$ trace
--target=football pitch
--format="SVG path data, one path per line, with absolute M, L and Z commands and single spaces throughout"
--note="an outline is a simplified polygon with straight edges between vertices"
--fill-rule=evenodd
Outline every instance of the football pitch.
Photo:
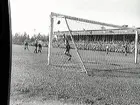
M 128 54 L 128 56 L 124 56 L 124 54 L 120 53 L 114 53 L 110 52 L 108 55 L 104 52 L 81 50 L 79 52 L 86 67 L 88 71 L 88 75 L 81 72 L 77 72 L 78 68 L 71 67 L 77 62 L 76 54 L 74 50 L 70 50 L 73 56 L 70 62 L 66 62 L 67 58 L 63 55 L 64 49 L 53 48 L 52 52 L 52 56 L 51 60 L 54 64 L 47 66 L 47 48 L 43 47 L 42 53 L 37 53 L 39 54 L 33 53 L 35 48 L 29 45 L 29 50 L 24 50 L 24 46 L 18 45 L 12 45 L 12 60 L 11 83 L 11 100 L 21 100 L 27 102 L 33 100 L 55 100 L 55 99 L 59 100 L 63 99 L 63 101 L 78 103 L 83 103 L 91 105 L 93 103 L 92 105 L 105 105 L 105 103 L 109 105 L 113 104 L 114 105 L 140 105 L 140 68 L 139 64 L 134 64 L 134 54 Z
M 78 50 L 84 65 L 88 73 L 93 73 L 89 75 L 95 74 L 93 75 L 102 75 L 102 73 L 107 72 L 105 73 L 106 75 L 108 71 L 108 75 L 105 76 L 110 76 L 129 76 L 133 76 L 135 77 L 138 73 L 139 75 L 140 65 L 140 56 L 138 56 L 138 62 L 136 65 L 134 62 L 134 53 L 130 54 L 130 53 L 125 56 L 124 53 L 110 52 L 107 55 L 105 51 L 100 51 L 82 50 Z M 80 71 L 82 69 L 80 60 L 79 59 L 76 50 L 72 49 L 71 48 L 70 52 L 72 56 L 71 61 L 68 61 L 68 57 L 64 54 L 65 50 L 66 49 L 56 48 L 52 48 L 51 51 L 51 55 L 50 60 L 52 65 L 55 66 L 63 68 L 66 68 L 63 70 L 68 70 Z

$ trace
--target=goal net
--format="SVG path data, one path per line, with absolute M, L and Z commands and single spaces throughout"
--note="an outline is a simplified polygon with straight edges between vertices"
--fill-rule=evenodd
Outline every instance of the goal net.
M 113 70 L 117 69 L 122 70 L 120 69 L 135 67 L 135 64 L 138 63 L 139 59 L 138 54 L 138 46 L 139 48 L 138 41 L 138 32 L 136 29 L 130 28 L 127 26 L 122 26 L 100 22 L 69 16 L 55 13 L 51 13 L 50 18 L 50 22 L 51 22 L 49 39 L 48 56 L 48 64 L 54 66 L 59 67 L 67 71 L 87 72 L 89 70 Z

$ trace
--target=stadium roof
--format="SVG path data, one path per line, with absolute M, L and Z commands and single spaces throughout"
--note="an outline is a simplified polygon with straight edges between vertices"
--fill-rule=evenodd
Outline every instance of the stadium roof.
M 72 33 L 72 35 L 134 35 L 135 34 L 135 30 L 129 29 L 108 29 L 106 30 L 79 30 L 71 31 Z M 55 30 L 54 35 L 64 35 L 62 34 L 70 35 L 69 31 L 56 31 Z M 140 33 L 140 31 L 139 31 L 139 35 Z M 139 30 L 140 29 L 136 28 Z

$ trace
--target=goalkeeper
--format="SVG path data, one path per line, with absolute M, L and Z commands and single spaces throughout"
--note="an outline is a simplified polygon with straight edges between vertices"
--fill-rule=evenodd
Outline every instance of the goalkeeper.
M 70 45 L 68 39 L 69 38 L 66 38 L 65 34 L 63 35 L 66 47 L 66 49 L 64 53 L 65 53 L 65 56 L 66 54 L 69 58 L 68 61 L 71 60 L 72 55 L 70 53 Z

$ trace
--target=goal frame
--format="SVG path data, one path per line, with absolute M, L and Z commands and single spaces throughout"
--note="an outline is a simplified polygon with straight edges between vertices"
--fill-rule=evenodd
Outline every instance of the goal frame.
M 94 24 L 105 26 L 108 26 L 121 29 L 131 29 L 135 31 L 135 42 L 134 40 L 135 44 L 135 52 L 134 63 L 137 64 L 138 62 L 138 32 L 137 28 L 133 27 L 124 27 L 119 25 L 111 24 L 106 23 L 102 22 L 95 21 L 81 18 L 70 16 L 57 13 L 51 12 L 50 17 L 50 31 L 49 38 L 48 53 L 48 65 L 52 64 L 50 63 L 51 55 L 52 41 L 53 29 L 54 17 L 64 18 L 66 22 L 70 35 L 72 38 L 72 34 L 67 23 L 66 19 L 68 19 L 82 22 Z M 80 55 L 79 57 L 80 59 L 84 69 L 85 69 L 84 64 L 83 66 L 83 62 L 80 57 Z M 75 45 L 76 51 L 77 49 Z M 79 55 L 78 52 L 76 53 Z M 86 69 L 85 71 L 87 72 Z

